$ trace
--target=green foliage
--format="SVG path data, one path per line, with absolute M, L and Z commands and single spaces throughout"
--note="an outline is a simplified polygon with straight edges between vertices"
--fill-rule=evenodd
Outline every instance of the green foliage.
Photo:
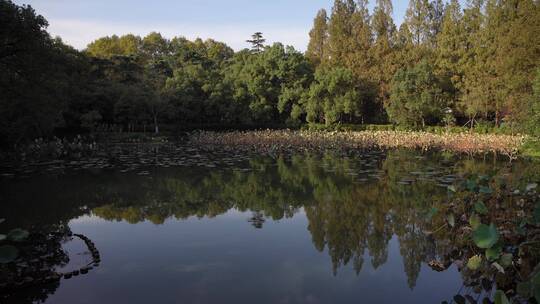
M 475 230 L 481 225 L 481 221 L 480 217 L 476 214 L 473 213 L 469 218 L 469 223 L 471 226 L 473 230 Z
M 412 68 L 399 70 L 394 77 L 392 84 L 390 102 L 387 108 L 388 114 L 390 119 L 397 124 L 414 127 L 423 127 L 428 123 L 438 123 L 442 118 L 448 102 L 447 97 L 429 62 L 425 60 Z
M 488 226 L 484 224 L 481 224 L 474 230 L 473 235 L 473 239 L 475 243 L 479 248 L 486 249 L 490 248 L 497 243 L 499 238 L 499 234 L 496 227 L 492 224 Z
M 318 65 L 323 62 L 326 58 L 326 53 L 328 38 L 328 18 L 327 13 L 325 9 L 321 9 L 317 14 L 314 20 L 313 28 L 309 34 L 310 40 L 306 52 L 306 56 L 314 65 Z
M 467 265 L 468 268 L 473 271 L 479 269 L 482 263 L 482 257 L 478 255 L 475 255 L 468 260 Z
M 157 134 L 161 123 L 179 129 L 191 126 L 251 126 L 321 124 L 333 129 L 364 129 L 343 125 L 391 122 L 401 128 L 423 129 L 437 133 L 463 131 L 464 126 L 474 127 L 476 132 L 514 133 L 518 131 L 539 135 L 540 115 L 540 46 L 537 38 L 540 28 L 540 3 L 530 0 L 513 3 L 505 1 L 472 1 L 463 10 L 457 0 L 453 0 L 443 9 L 443 1 L 410 0 L 405 20 L 398 31 L 392 19 L 393 8 L 390 0 L 377 0 L 372 15 L 367 7 L 367 1 L 335 0 L 330 15 L 324 9 L 318 12 L 310 32 L 310 41 L 305 55 L 279 43 L 267 47 L 261 32 L 257 32 L 248 41 L 253 48 L 235 52 L 223 43 L 212 40 L 188 40 L 182 37 L 166 38 L 156 31 L 143 37 L 131 35 L 101 37 L 91 43 L 80 53 L 46 33 L 47 21 L 28 6 L 19 6 L 8 0 L 0 0 L 0 88 L 3 92 L 0 96 L 0 145 L 7 146 L 64 131 L 146 131 L 150 125 Z M 443 124 L 446 128 L 428 127 Z
M 478 212 L 480 214 L 484 215 L 488 213 L 488 210 L 486 206 L 483 202 L 479 201 L 474 205 L 474 207 L 476 212 Z
M 495 261 L 496 260 L 501 256 L 502 250 L 502 245 L 499 243 L 487 249 L 485 254 L 487 259 L 491 261 Z
M 81 55 L 73 49 L 63 44 L 60 39 L 54 39 L 45 31 L 48 24 L 44 17 L 36 14 L 31 6 L 19 6 L 8 0 L 1 0 L 0 5 L 0 105 L 0 145 L 21 142 L 25 139 L 51 135 L 55 127 L 63 125 L 62 114 L 65 108 L 69 91 L 79 79 L 75 76 Z
M 357 83 L 351 71 L 344 68 L 328 68 L 324 67 L 317 70 L 315 74 L 315 79 L 309 90 L 308 100 L 306 105 L 307 119 L 308 123 L 324 123 L 328 126 L 337 123 L 356 121 L 362 118 L 363 112 L 362 113 L 363 100 Z
M 497 304 L 510 304 L 510 302 L 507 297 L 505 293 L 503 291 L 499 290 L 498 289 L 495 293 L 494 299 L 494 303 Z
M 530 112 L 527 119 L 527 131 L 536 136 L 540 138 L 540 66 L 536 71 L 536 75 L 533 84 L 533 93 L 530 99 Z
M 24 240 L 29 236 L 29 232 L 25 230 L 17 228 L 10 231 L 7 236 L 7 239 L 17 242 L 23 241 Z

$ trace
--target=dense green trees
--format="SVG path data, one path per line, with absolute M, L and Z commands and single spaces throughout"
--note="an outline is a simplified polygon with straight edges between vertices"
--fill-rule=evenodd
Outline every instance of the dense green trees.
M 451 0 L 445 3 L 441 0 L 411 0 L 403 23 L 397 32 L 391 17 L 392 13 L 392 1 L 378 0 L 372 15 L 367 14 L 364 1 L 335 0 L 326 35 L 320 31 L 325 28 L 320 15 L 316 18 L 307 55 L 315 63 L 326 60 L 335 66 L 340 66 L 350 69 L 364 92 L 377 91 L 372 100 L 364 101 L 373 114 L 383 105 L 386 111 L 380 111 L 382 119 L 387 113 L 390 122 L 410 126 L 422 125 L 420 117 L 430 117 L 426 123 L 435 124 L 443 123 L 441 114 L 447 105 L 453 113 L 451 119 L 463 124 L 468 123 L 472 126 L 479 122 L 488 123 L 494 126 L 506 125 L 515 130 L 525 130 L 526 126 L 523 122 L 529 116 L 528 105 L 532 95 L 532 82 L 540 61 L 540 3 L 531 0 L 479 1 L 470 1 L 462 11 L 458 0 Z M 415 74 L 422 73 L 418 69 L 421 62 L 423 67 L 431 69 L 429 79 L 432 83 L 421 85 L 446 93 L 445 103 L 439 98 L 423 98 L 424 107 L 415 107 L 416 117 L 406 117 L 402 110 L 409 109 L 417 103 L 404 94 L 403 85 Z M 319 46 L 322 40 L 327 46 L 316 48 L 325 50 L 327 55 L 315 60 L 313 44 Z M 415 89 L 418 83 L 409 87 Z M 391 92 L 398 95 L 391 98 Z M 415 91 L 419 97 L 421 92 Z
M 233 127 L 298 126 L 303 123 L 391 123 L 412 127 L 455 121 L 461 125 L 490 124 L 494 126 L 510 126 L 512 130 L 531 131 L 535 129 L 535 106 L 538 94 L 533 87 L 540 61 L 540 2 L 532 0 L 471 1 L 462 9 L 458 0 L 411 0 L 403 24 L 397 29 L 392 19 L 393 9 L 391 0 L 378 0 L 372 13 L 367 8 L 367 1 L 335 0 L 330 14 L 321 9 L 315 18 L 306 55 L 279 43 L 265 47 L 263 34 L 257 31 L 249 41 L 251 48 L 235 52 L 225 44 L 212 40 L 188 40 L 182 37 L 166 38 L 156 32 L 140 37 L 132 34 L 99 38 L 80 53 L 46 33 L 47 21 L 28 6 L 19 6 L 8 0 L 0 0 L 0 89 L 0 136 L 2 146 L 37 137 L 50 135 L 55 131 L 160 131 L 160 125 L 171 129 L 201 127 Z
M 392 83 L 391 100 L 387 109 L 390 119 L 400 124 L 418 127 L 420 126 L 425 127 L 426 123 L 435 123 L 441 120 L 448 104 L 447 95 L 444 91 L 440 81 L 434 74 L 433 68 L 427 60 L 423 60 L 414 67 L 406 69 L 400 69 L 395 75 Z

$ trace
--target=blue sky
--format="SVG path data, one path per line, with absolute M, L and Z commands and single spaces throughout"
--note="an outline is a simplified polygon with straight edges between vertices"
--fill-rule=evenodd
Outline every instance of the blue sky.
M 152 31 L 161 32 L 165 37 L 182 36 L 192 39 L 199 37 L 204 39 L 211 38 L 225 42 L 237 51 L 247 46 L 245 41 L 255 31 L 263 31 L 268 43 L 279 41 L 304 51 L 308 42 L 308 33 L 312 25 L 313 19 L 320 8 L 326 8 L 329 12 L 334 0 L 155 0 L 151 1 L 131 0 L 14 0 L 18 4 L 29 4 L 49 21 L 49 32 L 62 37 L 65 42 L 79 49 L 83 49 L 88 43 L 97 38 L 108 35 L 116 34 L 120 35 L 129 33 L 144 35 Z M 407 0 L 394 0 L 394 20 L 398 25 L 402 21 L 408 4 Z M 375 0 L 371 0 L 370 7 L 373 8 Z

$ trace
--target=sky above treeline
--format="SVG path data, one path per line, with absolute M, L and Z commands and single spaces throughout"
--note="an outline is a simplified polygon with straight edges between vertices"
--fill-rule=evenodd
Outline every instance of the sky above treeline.
M 153 31 L 159 32 L 166 37 L 183 36 L 189 39 L 201 38 L 205 39 L 210 38 L 224 42 L 237 51 L 249 46 L 245 41 L 254 32 L 259 31 L 263 33 L 268 43 L 279 42 L 294 46 L 297 50 L 305 51 L 309 40 L 308 34 L 317 11 L 322 8 L 328 9 L 329 14 L 334 0 L 164 0 L 14 0 L 18 4 L 29 4 L 49 21 L 49 32 L 55 36 L 59 36 L 67 43 L 79 49 L 84 49 L 88 43 L 100 37 L 116 34 L 121 35 L 130 33 L 143 36 Z M 408 0 L 393 0 L 395 24 L 399 25 L 403 20 L 408 4 Z M 372 11 L 376 0 L 370 0 L 370 8 Z

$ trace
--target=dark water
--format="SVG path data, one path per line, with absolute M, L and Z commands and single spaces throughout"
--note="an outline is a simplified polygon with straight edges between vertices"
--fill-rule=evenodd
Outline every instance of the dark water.
M 465 291 L 462 276 L 455 265 L 442 272 L 433 271 L 426 263 L 448 254 L 452 248 L 453 236 L 448 234 L 427 235 L 426 214 L 432 207 L 450 200 L 446 186 L 463 176 L 474 174 L 503 178 L 516 185 L 539 177 L 538 165 L 531 162 L 482 159 L 405 151 L 374 152 L 348 157 L 333 155 L 297 155 L 290 157 L 269 157 L 232 154 L 228 157 L 211 155 L 192 151 L 175 157 L 175 163 L 167 162 L 171 158 L 156 155 L 154 160 L 133 165 L 126 169 L 100 165 L 84 169 L 48 168 L 45 173 L 1 181 L 0 217 L 8 219 L 0 228 L 68 225 L 72 232 L 87 235 L 96 245 L 102 257 L 101 264 L 87 274 L 75 277 L 45 290 L 27 290 L 13 297 L 12 303 L 28 303 L 41 299 L 48 303 L 439 303 Z M 84 246 L 74 239 L 63 244 L 71 259 L 62 269 L 74 269 L 87 262 L 90 257 Z

